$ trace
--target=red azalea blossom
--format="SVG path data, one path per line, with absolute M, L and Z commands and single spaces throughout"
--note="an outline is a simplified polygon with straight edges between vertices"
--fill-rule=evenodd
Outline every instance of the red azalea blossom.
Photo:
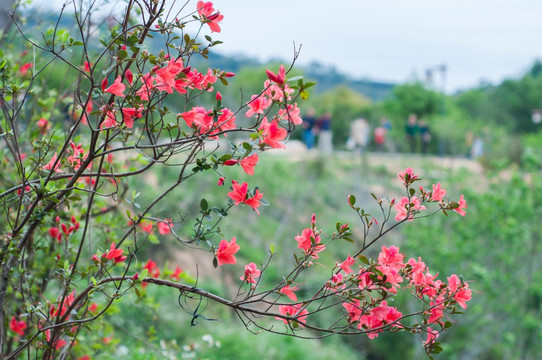
M 232 180 L 232 191 L 227 194 L 227 196 L 231 198 L 234 202 L 235 205 L 238 205 L 246 200 L 246 197 L 248 189 L 248 184 L 244 183 L 240 185 L 234 180 Z
M 171 228 L 173 228 L 173 224 L 171 220 L 172 219 L 164 219 L 164 220 L 157 223 L 158 230 L 160 235 L 166 235 L 170 233 L 171 233 Z
M 413 181 L 414 180 L 418 178 L 418 175 L 414 174 L 412 168 L 409 167 L 405 169 L 405 171 L 398 174 L 398 178 L 403 182 L 403 185 L 407 186 L 411 184 Z
M 127 128 L 133 128 L 134 120 L 134 118 L 141 118 L 142 116 L 142 108 L 122 108 L 123 120 Z
M 124 262 L 125 261 L 127 257 L 122 255 L 124 251 L 123 249 L 119 249 L 115 248 L 115 243 L 113 242 L 109 250 L 105 256 L 108 260 L 113 260 L 115 264 Z
M 240 277 L 241 282 L 242 281 L 246 281 L 248 283 L 257 283 L 256 279 L 260 276 L 261 272 L 260 271 L 255 263 L 252 262 L 247 265 L 245 265 L 245 271 L 244 275 Z
M 55 152 L 51 159 L 47 164 L 43 166 L 43 169 L 46 170 L 58 172 L 61 172 L 60 167 L 60 161 L 58 161 L 55 167 L 54 164 L 57 160 L 57 153 Z M 53 167 L 53 165 L 54 166 L 54 170 Z
M 441 189 L 441 187 L 440 183 L 435 184 L 437 185 L 432 184 L 431 200 L 436 201 L 442 202 L 443 199 L 446 194 L 446 190 L 445 189 Z
M 125 77 L 130 85 L 134 84 L 133 83 L 133 75 L 131 71 L 129 70 L 131 69 L 127 69 L 125 73 Z
M 121 76 L 119 75 L 115 80 L 113 84 L 102 91 L 107 92 L 120 97 L 125 97 L 124 92 L 126 87 L 121 81 Z M 107 86 L 107 83 L 104 85 Z M 102 87 L 104 86 L 102 83 Z
M 215 32 L 220 33 L 221 29 L 218 23 L 223 20 L 223 16 L 218 12 L 214 13 L 213 2 L 208 2 L 198 1 L 197 5 L 198 13 L 205 23 L 207 23 L 211 31 L 211 32 Z
M 270 81 L 274 82 L 278 84 L 283 84 L 285 80 L 285 70 L 284 65 L 280 65 L 279 69 L 278 74 L 276 74 L 270 70 L 268 69 L 266 69 L 266 73 Z
M 299 322 L 306 322 L 306 318 L 308 314 L 308 310 L 307 309 L 299 310 L 302 308 L 302 304 L 292 305 L 283 305 L 279 306 L 279 310 L 280 314 L 292 317 L 295 317 L 296 321 L 298 322 L 300 326 L 304 326 Z M 281 320 L 286 324 L 288 324 L 289 320 L 280 318 L 276 318 Z
M 261 199 L 263 198 L 263 193 L 260 193 L 259 190 L 255 190 L 254 196 L 245 200 L 244 203 L 249 206 L 253 208 L 253 209 L 258 215 L 260 214 L 258 209 L 256 208 L 260 207 L 261 203 Z
M 24 76 L 27 72 L 32 66 L 33 65 L 32 62 L 28 62 L 21 66 L 18 71 Z
M 236 260 L 234 255 L 240 250 L 240 246 L 236 242 L 236 238 L 232 237 L 231 241 L 229 243 L 224 239 L 220 242 L 216 253 L 216 257 L 218 261 L 219 266 L 226 264 L 235 264 Z
M 294 286 L 286 285 L 280 289 L 280 293 L 284 294 L 285 295 L 291 300 L 293 301 L 297 301 L 297 297 L 295 293 L 294 292 L 300 289 L 299 288 L 298 286 Z
M 462 216 L 465 216 L 466 213 L 464 209 L 466 209 L 468 206 L 466 200 L 464 200 L 464 196 L 462 194 L 458 203 L 459 204 L 458 208 L 454 209 L 454 211 Z
M 315 259 L 319 258 L 318 257 L 318 253 L 326 249 L 324 244 L 320 244 L 320 236 L 315 234 L 314 230 L 310 228 L 307 228 L 302 231 L 301 235 L 296 236 L 295 239 L 298 243 L 298 248 L 304 250 L 305 254 L 311 256 Z
M 246 112 L 245 117 L 249 117 L 256 114 L 263 114 L 264 112 L 272 103 L 268 98 L 262 95 L 252 95 L 251 100 L 246 104 L 248 105 L 250 109 Z
M 354 271 L 350 268 L 355 264 L 355 259 L 353 258 L 349 255 L 345 261 L 337 265 L 347 274 L 351 273 Z
M 288 133 L 286 129 L 282 128 L 278 125 L 277 121 L 272 121 L 270 124 L 265 117 L 261 124 L 259 129 L 262 133 L 262 137 L 261 144 L 266 144 L 273 148 L 285 148 L 285 145 L 280 142 L 285 139 Z
M 177 264 L 176 267 L 174 271 L 170 276 L 178 281 L 180 280 L 180 276 L 183 271 Z
M 259 158 L 258 154 L 254 154 L 252 155 L 247 157 L 241 160 L 240 164 L 244 171 L 249 175 L 253 175 L 254 173 L 254 168 L 257 164 L 259 160 Z
M 17 320 L 15 316 L 13 316 L 9 324 L 10 329 L 14 332 L 21 336 L 23 336 L 26 328 L 27 328 L 27 323 L 23 320 Z
M 92 64 L 87 61 L 85 61 L 83 69 L 84 71 L 90 73 L 92 65 Z

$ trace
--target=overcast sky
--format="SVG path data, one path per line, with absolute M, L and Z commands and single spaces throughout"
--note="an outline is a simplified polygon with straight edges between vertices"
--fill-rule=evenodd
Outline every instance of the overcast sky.
M 353 76 L 393 82 L 402 82 L 411 79 L 416 75 L 423 80 L 426 69 L 447 64 L 446 91 L 450 92 L 477 85 L 482 80 L 495 83 L 505 78 L 518 76 L 528 69 L 535 59 L 542 58 L 542 0 L 465 0 L 443 1 L 434 0 L 384 1 L 365 0 L 336 2 L 316 0 L 281 0 L 267 1 L 245 0 L 216 0 L 215 6 L 224 16 L 221 33 L 213 36 L 224 41 L 219 50 L 227 54 L 240 52 L 264 60 L 270 57 L 280 57 L 290 61 L 293 51 L 293 42 L 303 45 L 299 63 L 304 64 L 315 60 L 335 67 L 344 72 Z M 435 86 L 442 87 L 440 73 L 435 73 Z
M 424 79 L 426 69 L 446 64 L 447 68 L 445 87 L 448 93 L 477 85 L 482 81 L 497 83 L 505 78 L 521 76 L 536 59 L 542 59 L 542 0 L 402 0 L 345 0 L 337 2 L 318 0 L 215 0 L 214 7 L 224 15 L 221 33 L 212 36 L 225 42 L 215 50 L 225 54 L 243 54 L 265 61 L 272 57 L 291 61 L 293 53 L 293 42 L 303 46 L 298 64 L 307 64 L 314 61 L 333 66 L 344 73 L 379 81 L 404 82 L 415 78 Z M 434 73 L 434 85 L 441 89 L 444 85 L 439 72 Z M 40 4 L 62 3 L 64 0 L 34 0 Z M 185 9 L 195 10 L 197 1 L 193 0 Z M 185 0 L 175 0 L 180 6 Z

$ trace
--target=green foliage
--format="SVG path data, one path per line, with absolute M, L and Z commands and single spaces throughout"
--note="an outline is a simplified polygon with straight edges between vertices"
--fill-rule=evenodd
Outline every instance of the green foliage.
M 435 92 L 426 88 L 423 84 L 419 82 L 396 85 L 393 90 L 393 98 L 389 100 L 385 101 L 385 106 L 389 112 L 406 121 L 407 117 L 411 114 L 415 114 L 419 118 L 424 118 L 429 117 L 435 114 L 441 109 L 442 101 L 442 96 Z
M 509 182 L 496 178 L 487 190 L 467 191 L 464 196 L 469 199 L 469 214 L 464 218 L 439 219 L 431 222 L 419 222 L 418 226 L 405 228 L 406 239 L 402 249 L 415 253 L 427 259 L 427 266 L 438 266 L 442 273 L 461 272 L 464 279 L 471 281 L 471 287 L 478 291 L 466 313 L 445 337 L 444 356 L 448 359 L 476 358 L 481 359 L 535 359 L 542 351 L 540 339 L 542 335 L 542 280 L 539 261 L 542 255 L 542 231 L 537 220 L 542 216 L 541 179 L 533 174 L 517 174 Z M 436 230 L 440 236 L 434 237 Z

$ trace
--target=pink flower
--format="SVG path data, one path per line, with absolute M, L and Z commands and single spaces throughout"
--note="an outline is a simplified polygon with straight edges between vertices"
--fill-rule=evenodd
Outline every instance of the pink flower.
M 409 168 L 406 168 L 404 172 L 398 174 L 399 179 L 403 182 L 403 185 L 407 186 L 411 184 L 413 181 L 414 180 L 418 178 L 418 175 L 415 175 L 413 172 L 412 168 L 408 167 Z
M 13 316 L 9 324 L 10 329 L 17 334 L 21 336 L 23 336 L 27 327 L 27 323 L 25 321 L 21 320 L 17 320 L 15 316 Z
M 157 262 L 152 261 L 152 259 L 149 259 L 145 265 L 144 264 L 143 269 L 147 269 L 148 271 L 149 276 L 153 277 L 157 277 L 156 278 L 160 276 L 160 270 L 156 263 Z
M 124 124 L 125 124 L 127 128 L 133 128 L 134 120 L 134 118 L 141 118 L 142 116 L 142 109 L 140 108 L 122 108 L 123 118 Z
M 207 110 L 202 107 L 194 107 L 193 109 L 187 112 L 180 114 L 183 118 L 188 126 L 197 130 L 202 134 L 208 132 L 212 129 L 213 125 L 213 118 Z
M 433 183 L 432 187 L 433 189 L 431 195 L 431 199 L 434 201 L 438 201 L 442 202 L 443 197 L 446 195 L 446 191 L 445 189 L 441 189 L 441 187 L 440 183 L 437 183 L 435 186 Z
M 89 305 L 88 310 L 89 312 L 94 313 L 98 310 L 98 305 L 95 303 L 93 303 Z
M 244 171 L 249 175 L 253 175 L 254 173 L 254 168 L 258 162 L 259 158 L 258 154 L 254 154 L 241 160 L 240 164 Z
M 223 165 L 224 164 L 226 166 L 232 166 L 238 163 L 240 161 L 236 159 L 231 159 L 224 161 Z
M 360 302 L 358 299 L 354 299 L 354 300 L 351 304 L 346 302 L 342 304 L 345 309 L 348 313 L 348 320 L 350 323 L 359 322 L 362 314 Z
M 48 231 L 49 235 L 54 239 L 56 239 L 60 244 L 60 240 L 62 236 L 62 235 L 57 227 L 50 227 Z
M 278 84 L 283 84 L 285 80 L 285 70 L 284 65 L 280 65 L 279 69 L 278 74 L 276 74 L 270 70 L 268 69 L 266 69 L 266 73 L 270 81 L 274 82 Z
M 425 342 L 423 343 L 426 345 L 433 343 L 439 336 L 439 332 L 437 330 L 433 330 L 429 327 L 427 327 L 427 337 Z
M 295 239 L 298 243 L 298 248 L 304 250 L 305 254 L 311 256 L 315 259 L 319 258 L 318 257 L 318 253 L 326 249 L 324 244 L 320 244 L 320 236 L 315 234 L 312 228 L 307 228 L 302 231 L 302 234 L 295 237 Z
M 83 69 L 85 72 L 90 73 L 92 65 L 92 63 L 90 63 L 87 61 L 85 61 Z
M 133 83 L 133 75 L 132 73 L 128 68 L 125 73 L 125 77 L 130 85 L 134 84 Z
M 225 177 L 221 176 L 218 181 L 217 184 L 218 186 L 222 186 L 224 185 Z
M 61 170 L 59 170 L 60 166 L 60 162 L 59 160 L 55 167 L 54 164 L 57 160 L 57 153 L 55 152 L 51 159 L 47 164 L 43 166 L 43 169 L 46 170 L 58 172 L 61 172 Z M 54 170 L 53 168 L 54 165 Z
M 450 293 L 454 294 L 454 298 L 457 302 L 463 309 L 467 308 L 466 302 L 471 300 L 471 290 L 467 288 L 469 287 L 468 283 L 462 283 L 457 275 L 454 274 L 447 278 L 448 282 L 448 288 Z
M 28 62 L 21 66 L 18 71 L 24 76 L 27 72 L 32 66 L 33 65 L 32 62 Z
M 455 209 L 454 210 L 454 211 L 462 216 L 465 216 L 466 212 L 462 209 L 466 209 L 468 207 L 467 204 L 466 200 L 464 200 L 464 196 L 462 194 L 458 203 L 459 205 L 459 207 Z
M 220 242 L 216 253 L 216 257 L 218 261 L 219 266 L 226 264 L 235 264 L 236 260 L 234 255 L 240 250 L 240 246 L 236 242 L 236 238 L 232 237 L 231 241 L 229 243 L 224 239 Z
M 103 122 L 99 125 L 101 130 L 112 128 L 116 126 L 117 125 L 116 116 L 115 114 L 116 110 L 106 109 L 101 109 L 103 110 L 104 118 Z
M 161 91 L 165 91 L 168 93 L 173 93 L 173 88 L 177 87 L 175 79 L 178 74 L 182 71 L 184 67 L 182 59 L 177 60 L 173 59 L 169 61 L 167 66 L 156 71 L 156 77 L 157 83 L 155 86 L 155 88 Z
M 263 114 L 264 112 L 272 103 L 268 98 L 262 95 L 252 95 L 251 100 L 246 104 L 248 105 L 250 109 L 246 112 L 245 117 L 249 117 L 256 114 Z
M 150 233 L 152 232 L 153 226 L 152 222 L 149 222 L 145 223 L 141 222 L 139 225 L 139 226 L 143 232 Z
M 243 202 L 247 205 L 253 208 L 253 209 L 258 215 L 260 214 L 258 209 L 256 208 L 260 207 L 261 203 L 261 199 L 263 198 L 263 193 L 260 193 L 259 190 L 255 190 L 254 195 L 253 197 L 249 198 L 248 198 Z
M 37 122 L 36 124 L 40 130 L 41 133 L 44 134 L 46 133 L 49 128 L 50 130 L 51 125 L 48 121 L 48 120 L 44 118 L 40 118 Z
M 301 310 L 302 306 L 302 304 L 292 305 L 294 306 L 287 305 L 283 305 L 279 306 L 279 310 L 280 314 L 292 317 L 296 320 L 289 320 L 280 318 L 276 318 L 282 320 L 284 323 L 288 325 L 289 321 L 296 321 L 300 326 L 304 326 L 298 322 L 302 322 L 305 323 L 308 313 L 307 309 L 305 309 Z
M 302 124 L 303 120 L 300 116 L 300 110 L 297 106 L 297 104 L 292 105 L 288 103 L 287 110 L 281 109 L 279 110 L 278 114 L 279 118 L 284 119 L 286 119 L 295 125 L 298 125 Z
M 326 283 L 326 287 L 330 289 L 337 289 L 338 285 L 342 284 L 343 283 L 343 279 L 344 277 L 342 273 L 335 273 L 337 274 L 333 274 L 332 278 Z M 341 288 L 344 287 L 343 285 Z
M 398 269 L 404 267 L 405 265 L 403 262 L 405 255 L 399 252 L 399 248 L 395 246 L 385 247 L 387 246 L 382 246 L 382 250 L 378 257 L 378 261 L 380 264 L 396 268 Z
M 254 263 L 252 262 L 247 265 L 245 265 L 245 272 L 243 276 L 241 276 L 240 280 L 245 281 L 248 283 L 257 283 L 256 278 L 260 277 L 261 271 L 256 267 L 258 266 Z
M 125 86 L 121 81 L 121 76 L 118 76 L 115 80 L 113 84 L 104 90 L 104 92 L 107 92 L 117 96 L 124 97 L 125 97 L 124 92 L 126 87 Z
M 240 185 L 234 180 L 232 180 L 232 186 L 233 190 L 227 194 L 234 202 L 235 205 L 238 205 L 246 200 L 246 197 L 248 189 L 248 184 L 244 183 Z
M 420 201 L 415 195 L 409 199 L 408 197 L 403 197 L 400 202 L 395 204 L 394 206 L 397 212 L 395 219 L 398 221 L 400 221 L 408 217 L 408 221 L 412 221 L 416 212 L 422 210 L 426 210 L 425 206 L 422 206 Z
M 110 248 L 105 257 L 110 260 L 113 260 L 115 264 L 124 262 L 125 261 L 127 257 L 122 255 L 124 251 L 123 249 L 119 249 L 115 247 L 115 243 L 113 241 Z
M 223 16 L 218 12 L 214 13 L 213 2 L 208 2 L 198 1 L 197 5 L 198 13 L 202 19 L 203 22 L 208 24 L 209 28 L 210 28 L 211 32 L 215 32 L 220 33 L 221 29 L 218 23 L 223 20 Z
M 350 268 L 355 264 L 355 259 L 353 258 L 349 255 L 345 261 L 337 265 L 347 274 L 351 273 L 354 271 Z
M 157 223 L 158 230 L 160 235 L 166 235 L 170 233 L 171 233 L 171 228 L 173 228 L 173 224 L 171 220 L 172 219 L 164 219 L 164 220 Z
M 285 145 L 279 142 L 286 138 L 287 134 L 286 129 L 281 128 L 276 121 L 268 122 L 266 118 L 264 118 L 260 126 L 259 130 L 261 131 L 262 137 L 261 144 L 266 144 L 273 148 L 285 148 Z
M 235 122 L 236 118 L 234 114 L 230 109 L 226 108 L 222 109 L 222 114 L 218 117 L 217 126 L 221 132 L 222 131 L 223 131 L 236 128 L 236 126 Z M 225 133 L 224 136 L 227 136 L 227 133 Z
M 298 286 L 294 286 L 290 287 L 290 285 L 287 285 L 282 288 L 281 288 L 279 292 L 287 296 L 290 300 L 295 301 L 297 301 L 297 297 L 294 292 L 300 289 L 299 288 Z
M 215 95 L 216 102 L 217 101 L 222 101 L 222 96 L 220 92 L 221 91 L 217 91 Z
M 176 267 L 174 271 L 170 276 L 178 281 L 179 281 L 180 277 L 180 276 L 183 271 L 177 264 Z

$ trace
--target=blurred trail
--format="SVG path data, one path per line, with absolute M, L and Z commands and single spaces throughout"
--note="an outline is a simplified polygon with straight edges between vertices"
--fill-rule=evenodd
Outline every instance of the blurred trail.
M 358 152 L 346 151 L 335 151 L 331 154 L 323 154 L 315 150 L 307 151 L 304 145 L 300 141 L 291 140 L 286 145 L 286 149 L 276 150 L 268 152 L 269 155 L 286 157 L 292 161 L 300 161 L 308 159 L 326 158 L 333 159 L 359 161 L 371 168 L 385 168 L 388 172 L 393 173 L 404 170 L 407 167 L 411 167 L 418 173 L 422 174 L 426 177 L 438 178 L 447 176 L 446 171 L 455 171 L 466 170 L 474 177 L 478 177 L 484 175 L 484 170 L 480 163 L 475 160 L 469 159 L 462 157 L 444 157 L 423 155 L 419 154 L 399 153 L 366 152 L 362 154 Z

